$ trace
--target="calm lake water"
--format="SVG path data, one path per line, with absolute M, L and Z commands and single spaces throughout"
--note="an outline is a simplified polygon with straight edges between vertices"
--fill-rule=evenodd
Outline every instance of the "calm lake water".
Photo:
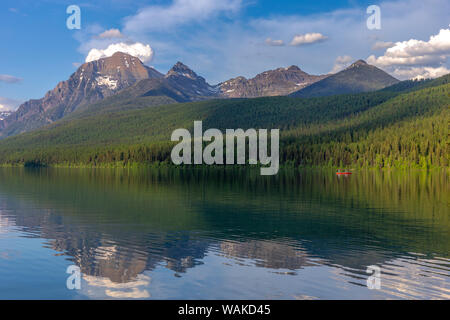
M 0 299 L 7 299 L 349 299 L 450 299 L 450 180 L 446 172 L 359 172 L 347 177 L 338 177 L 332 172 L 285 170 L 275 177 L 260 177 L 259 171 L 183 170 L 32 169 L 0 168 Z M 381 270 L 381 289 L 372 291 L 367 286 L 367 266 L 378 266 Z M 67 268 L 73 264 L 81 269 L 81 289 L 69 290 L 66 285 L 68 277 Z

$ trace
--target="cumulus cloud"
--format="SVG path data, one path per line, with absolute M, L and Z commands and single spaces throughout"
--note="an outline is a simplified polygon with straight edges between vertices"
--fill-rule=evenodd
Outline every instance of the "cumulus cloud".
M 266 44 L 270 46 L 284 46 L 284 41 L 282 40 L 274 40 L 270 38 L 267 38 L 265 41 Z
M 392 73 L 397 77 L 403 79 L 421 79 L 436 78 L 450 73 L 450 69 L 443 66 L 438 67 L 423 67 L 401 68 L 396 68 Z
M 120 31 L 119 29 L 113 29 L 115 28 L 107 30 L 106 30 L 98 35 L 98 38 L 103 39 L 124 38 L 124 36 Z
M 405 41 L 397 42 L 386 50 L 384 54 L 378 57 L 372 55 L 367 58 L 368 63 L 391 70 L 394 74 L 401 79 L 416 78 L 435 78 L 450 72 L 444 65 L 450 55 L 450 29 L 441 29 L 438 34 L 430 36 L 428 41 L 412 39 Z
M 236 5 L 234 10 L 205 10 L 206 14 L 194 8 L 192 14 L 189 7 L 182 12 L 176 10 L 177 0 L 155 1 L 153 5 L 139 9 L 129 17 L 122 20 L 121 32 L 135 42 L 149 43 L 158 54 L 152 62 L 158 69 L 165 70 L 173 65 L 174 61 L 180 60 L 192 66 L 212 83 L 222 82 L 237 75 L 251 77 L 265 70 L 278 68 L 283 65 L 299 65 L 307 72 L 313 74 L 327 73 L 333 68 L 335 57 L 349 54 L 356 59 L 366 59 L 370 54 L 382 55 L 385 50 L 371 51 L 375 41 L 401 41 L 413 38 L 425 40 L 448 25 L 448 15 L 450 4 L 449 0 L 401 0 L 382 0 L 379 4 L 382 9 L 382 29 L 377 31 L 369 30 L 365 27 L 366 7 L 353 2 L 349 7 L 325 12 L 311 14 L 299 11 L 288 14 L 257 16 L 239 15 L 239 8 L 244 9 L 246 4 L 254 1 L 243 0 Z M 79 50 L 85 57 L 91 48 L 106 48 L 110 43 L 128 41 L 113 39 L 92 39 L 92 35 L 97 35 L 104 31 L 105 27 L 100 27 L 81 40 Z M 329 38 L 319 45 L 304 45 L 300 47 L 289 46 L 294 35 L 319 32 Z M 284 39 L 285 47 L 271 47 L 264 42 L 269 35 L 273 39 Z M 229 1 L 217 1 L 206 6 L 227 4 L 233 3 Z M 149 12 L 153 20 L 147 21 L 145 12 Z M 175 19 L 176 11 L 182 16 L 180 20 Z M 170 12 L 168 16 L 158 14 Z M 223 19 L 225 15 L 234 19 Z M 205 1 L 191 1 L 195 4 Z M 152 17 L 152 8 L 156 9 Z M 84 32 L 85 28 L 76 33 Z
M 177 26 L 193 22 L 197 23 L 218 15 L 222 13 L 235 13 L 242 7 L 242 0 L 174 0 L 171 5 L 167 6 L 154 5 L 146 7 L 138 11 L 136 15 L 129 17 L 125 19 L 125 30 L 129 32 L 154 31 L 160 31 Z
M 444 62 L 450 54 L 450 29 L 441 29 L 439 33 L 430 37 L 429 41 L 424 41 L 413 39 L 407 40 L 409 41 L 396 42 L 394 46 L 388 48 L 383 56 L 376 57 L 372 55 L 368 58 L 368 62 L 380 66 L 390 66 L 407 65 L 411 66 L 428 64 Z
M 4 97 L 0 97 L 0 112 L 5 111 L 12 111 L 16 110 L 18 106 L 23 102 L 21 101 Z
M 387 49 L 392 47 L 396 44 L 394 42 L 390 42 L 378 41 L 372 46 L 372 50 L 376 50 Z
M 320 33 L 306 33 L 306 34 L 294 36 L 290 44 L 292 46 L 298 46 L 306 44 L 310 44 L 318 42 L 321 42 L 327 39 L 327 37 Z
M 0 82 L 13 83 L 17 83 L 22 81 L 23 79 L 21 78 L 6 74 L 0 74 Z
M 353 59 L 351 56 L 347 55 L 343 56 L 338 56 L 335 61 L 333 68 L 330 72 L 331 73 L 336 73 L 342 70 L 350 65 L 353 60 Z
M 111 44 L 105 49 L 98 49 L 94 48 L 90 50 L 84 62 L 88 62 L 111 56 L 117 52 L 121 52 L 129 54 L 138 58 L 143 62 L 147 62 L 151 61 L 154 55 L 153 49 L 148 45 L 138 42 L 130 44 L 122 42 L 118 43 Z

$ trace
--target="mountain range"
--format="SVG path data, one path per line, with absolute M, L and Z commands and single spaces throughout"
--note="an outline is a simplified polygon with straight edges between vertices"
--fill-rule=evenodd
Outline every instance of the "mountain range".
M 152 68 L 145 65 L 137 58 L 122 52 L 117 52 L 112 56 L 83 64 L 65 81 L 61 82 L 41 99 L 27 101 L 20 106 L 17 111 L 0 120 L 0 139 L 36 129 L 64 118 L 75 112 L 85 111 L 110 103 L 141 97 L 153 97 L 152 102 L 149 98 L 146 102 L 154 105 L 217 99 L 242 98 L 253 98 L 269 96 L 277 96 L 310 97 L 373 91 L 400 82 L 383 71 L 360 60 L 341 72 L 331 75 L 310 75 L 296 66 L 266 71 L 250 79 L 239 77 L 211 86 L 207 81 L 181 62 L 177 62 L 165 75 Z
M 171 151 L 174 145 L 170 140 L 171 133 L 178 128 L 186 128 L 192 131 L 194 121 L 203 121 L 203 129 L 216 128 L 223 131 L 228 128 L 280 128 L 280 163 L 289 166 L 302 166 L 394 168 L 428 168 L 435 167 L 448 168 L 449 164 L 447 140 L 450 117 L 449 99 L 450 89 L 450 74 L 434 80 L 414 81 L 404 81 L 374 92 L 307 98 L 298 98 L 285 96 L 231 99 L 219 99 L 182 103 L 166 96 L 156 96 L 142 95 L 132 98 L 126 92 L 138 93 L 142 81 L 114 95 L 73 112 L 62 119 L 37 130 L 0 140 L 0 165 L 15 166 L 114 167 L 128 167 L 171 164 Z M 155 82 L 155 78 L 144 82 Z
M 298 66 L 291 66 L 287 68 L 279 68 L 275 70 L 266 71 L 258 75 L 251 79 L 247 79 L 243 77 L 234 78 L 219 84 L 220 92 L 222 95 L 228 98 L 253 98 L 265 96 L 282 96 L 290 94 L 308 86 L 327 77 L 327 75 L 315 76 L 317 75 L 310 75 L 303 71 Z
M 76 72 L 72 74 L 68 80 L 60 82 L 54 89 L 46 93 L 43 98 L 36 100 L 30 100 L 20 105 L 17 111 L 2 121 L 0 123 L 1 136 L 8 136 L 32 130 L 60 119 L 76 110 L 80 105 L 89 104 L 100 100 L 110 96 L 144 79 L 162 78 L 164 76 L 154 69 L 146 66 L 137 58 L 126 54 L 117 53 L 112 56 L 87 63 L 80 66 Z

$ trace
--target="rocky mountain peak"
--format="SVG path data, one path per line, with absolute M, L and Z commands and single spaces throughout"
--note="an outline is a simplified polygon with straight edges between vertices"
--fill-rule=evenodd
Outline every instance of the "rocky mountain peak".
M 181 62 L 177 62 L 167 73 L 165 76 L 171 86 L 178 90 L 183 91 L 186 95 L 190 96 L 194 100 L 203 97 L 211 96 L 216 94 L 216 88 L 208 84 L 204 78 L 198 75 L 191 69 L 187 66 Z
M 358 60 L 348 67 L 348 69 L 362 66 L 369 66 L 364 60 L 360 59 L 361 60 Z
M 181 62 L 177 62 L 168 72 L 166 75 L 166 78 L 171 77 L 177 77 L 181 76 L 182 77 L 186 77 L 192 80 L 196 80 L 200 78 L 196 73 L 187 66 Z
M 374 91 L 379 90 L 399 82 L 398 80 L 382 70 L 372 65 L 367 64 L 364 60 L 358 60 L 347 68 L 341 71 L 311 85 L 292 94 L 295 97 L 303 97 L 305 98 L 323 96 L 327 96 L 339 94 L 349 94 Z
M 299 66 L 293 65 L 289 67 L 285 70 L 290 71 L 303 71 L 298 67 Z
M 163 75 L 154 69 L 146 66 L 138 58 L 122 52 L 115 52 L 112 56 L 103 58 L 83 64 L 77 71 L 75 75 L 82 77 L 85 75 L 89 75 L 93 78 L 97 78 L 99 76 L 104 79 L 97 81 L 98 85 L 107 84 L 109 80 L 113 82 L 117 81 L 125 87 L 135 83 L 137 81 L 149 78 L 159 78 Z
M 79 106 L 96 102 L 112 95 L 123 89 L 128 87 L 143 79 L 163 78 L 163 75 L 154 69 L 146 66 L 137 58 L 125 53 L 117 52 L 114 55 L 85 63 L 78 68 L 77 71 L 72 74 L 69 79 L 61 82 L 52 90 L 48 91 L 42 99 L 34 100 L 30 100 L 21 105 L 16 112 L 3 120 L 1 124 L 3 130 L 0 134 L 0 136 L 6 136 L 22 132 L 31 130 L 60 119 L 66 115 L 76 110 Z
M 189 67 L 182 63 L 183 62 L 178 61 L 172 68 L 172 70 L 177 71 L 192 71 Z
M 220 90 L 222 95 L 229 98 L 239 98 L 243 97 L 248 98 L 267 96 L 287 95 L 324 78 L 326 76 L 320 76 L 310 75 L 303 71 L 297 66 L 294 65 L 289 67 L 265 71 L 255 76 L 254 78 L 248 79 L 241 77 L 234 78 L 219 84 Z

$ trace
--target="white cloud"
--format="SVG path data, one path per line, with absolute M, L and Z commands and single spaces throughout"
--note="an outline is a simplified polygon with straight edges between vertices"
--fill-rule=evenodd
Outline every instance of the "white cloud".
M 419 79 L 436 78 L 450 73 L 450 70 L 443 66 L 439 67 L 423 67 L 401 68 L 396 68 L 392 73 L 397 77 L 403 79 Z
M 342 56 L 338 56 L 335 61 L 333 68 L 330 72 L 331 73 L 336 73 L 340 71 L 349 66 L 354 59 L 350 56 L 349 55 L 346 55 Z
M 114 28 L 105 31 L 98 35 L 98 38 L 103 39 L 124 38 L 124 36 L 120 31 L 119 29 L 114 29 Z
M 267 38 L 265 41 L 266 44 L 270 46 L 284 46 L 284 41 L 282 40 L 274 40 L 270 38 Z
M 372 46 L 372 50 L 376 50 L 387 49 L 392 47 L 396 44 L 394 42 L 390 42 L 378 41 Z
M 90 50 L 84 62 L 88 62 L 100 59 L 101 58 L 113 56 L 112 55 L 117 52 L 121 52 L 129 54 L 138 58 L 143 62 L 147 62 L 151 61 L 154 55 L 153 49 L 148 45 L 138 42 L 132 44 L 122 43 L 117 43 L 111 44 L 105 49 L 97 49 L 95 48 Z
M 21 82 L 23 79 L 21 78 L 6 74 L 0 74 L 0 82 L 13 83 Z
M 197 23 L 218 15 L 222 13 L 235 13 L 242 7 L 242 0 L 174 0 L 170 6 L 163 6 L 155 5 L 146 7 L 138 11 L 136 15 L 129 17 L 125 19 L 125 31 L 130 32 L 157 31 L 164 31 L 169 28 L 193 22 Z
M 3 111 L 12 111 L 16 110 L 18 106 L 23 102 L 21 101 L 4 97 L 0 97 L 0 112 Z
M 445 62 L 450 53 L 450 29 L 441 29 L 439 33 L 430 37 L 429 41 L 424 41 L 413 39 L 407 41 L 397 42 L 392 47 L 387 49 L 384 55 L 379 57 L 372 55 L 367 59 L 369 63 L 374 64 L 381 67 L 392 66 L 407 65 L 412 66 Z
M 327 39 L 327 37 L 320 33 L 306 33 L 306 34 L 294 36 L 290 44 L 292 46 L 298 46 L 306 44 L 310 44 L 323 41 Z
M 367 62 L 386 69 L 391 72 L 400 79 L 423 78 L 435 78 L 443 75 L 449 73 L 448 69 L 445 65 L 450 55 L 450 29 L 441 29 L 438 34 L 430 36 L 428 41 L 412 39 L 405 41 L 397 42 L 391 47 L 386 50 L 384 54 L 378 57 L 372 55 L 367 58 Z
M 155 21 L 145 21 L 145 15 L 138 15 L 145 10 L 141 10 L 131 17 L 124 19 L 120 30 L 135 41 L 149 43 L 158 54 L 152 62 L 159 70 L 167 70 L 179 59 L 190 66 L 212 83 L 218 83 L 239 75 L 249 78 L 265 70 L 277 68 L 284 65 L 298 65 L 307 72 L 313 74 L 324 74 L 332 70 L 336 56 L 350 55 L 356 59 L 365 59 L 374 52 L 370 49 L 377 40 L 401 41 L 413 38 L 426 40 L 438 30 L 447 26 L 450 4 L 449 0 L 381 0 L 379 4 L 382 10 L 382 30 L 367 30 L 365 22 L 367 16 L 366 7 L 353 2 L 350 8 L 312 14 L 295 13 L 291 14 L 271 14 L 261 17 L 250 17 L 243 15 L 236 15 L 231 19 L 221 19 L 224 14 L 230 15 L 233 11 L 217 11 L 209 15 L 200 14 L 198 18 L 184 18 L 173 22 L 174 13 L 169 15 L 170 19 L 164 16 L 155 16 Z M 300 51 L 297 47 L 288 46 L 294 34 L 316 33 L 324 34 L 329 38 L 320 45 L 304 45 Z M 93 44 L 90 37 L 82 42 L 79 51 L 85 54 L 92 48 L 105 48 L 108 44 Z M 264 43 L 267 37 L 284 40 L 285 46 L 275 48 Z M 157 12 L 169 8 L 175 9 L 172 1 L 169 5 L 156 5 Z M 242 0 L 241 9 L 254 0 Z M 98 34 L 105 29 L 101 27 L 93 34 Z M 99 43 L 107 39 L 93 39 Z M 143 25 L 140 30 L 138 16 Z M 385 50 L 378 52 L 377 56 L 383 54 Z M 186 13 L 190 17 L 194 14 Z

